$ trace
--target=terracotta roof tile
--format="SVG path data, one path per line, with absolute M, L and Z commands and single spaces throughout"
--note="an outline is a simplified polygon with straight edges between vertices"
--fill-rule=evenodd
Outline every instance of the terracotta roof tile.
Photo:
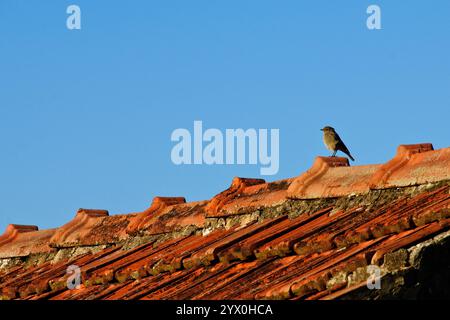
M 36 226 L 11 225 L 8 226 L 3 235 L 0 236 L 0 257 L 5 258 L 27 256 L 34 253 L 45 252 L 49 252 L 53 250 L 49 245 L 49 241 L 57 229 L 41 230 L 40 232 Z
M 450 228 L 450 149 L 433 150 L 430 144 L 399 146 L 396 156 L 385 164 L 350 167 L 347 159 L 318 157 L 311 169 L 298 177 L 268 183 L 260 179 L 235 178 L 230 188 L 206 201 L 186 203 L 183 197 L 155 197 L 149 209 L 139 213 L 112 215 L 104 210 L 80 209 L 73 220 L 58 229 L 40 230 L 36 227 L 10 225 L 0 239 L 0 299 L 308 299 L 326 299 L 343 297 L 365 288 L 364 278 L 358 275 L 371 264 L 379 266 L 385 274 L 408 271 L 415 267 L 403 256 L 429 239 L 446 234 Z M 72 264 L 81 269 L 81 288 L 74 290 L 67 289 L 67 268 Z
M 390 161 L 383 165 L 374 165 L 350 167 L 347 158 L 332 158 L 318 157 L 312 168 L 294 180 L 288 190 L 288 197 L 295 199 L 307 199 L 337 197 L 353 194 L 361 194 L 366 193 L 373 189 L 379 189 L 417 185 L 450 179 L 450 148 L 433 151 L 432 144 L 420 144 L 416 145 L 403 145 L 398 148 L 397 155 Z
M 58 229 L 50 240 L 51 245 L 56 247 L 73 246 L 82 245 L 86 245 L 85 237 L 90 231 L 94 227 L 101 224 L 105 217 L 109 216 L 109 212 L 105 210 L 83 209 L 79 209 L 74 219 L 65 225 Z
M 148 209 L 143 212 L 138 214 L 131 222 L 127 228 L 127 232 L 131 234 L 135 234 L 140 230 L 144 229 L 149 226 L 151 226 L 154 222 L 155 218 L 162 210 L 177 204 L 181 204 L 186 203 L 185 198 L 181 197 L 155 197 L 151 205 Z
M 293 179 L 288 179 L 267 183 L 262 180 L 249 179 L 255 184 L 247 183 L 236 183 L 235 181 L 248 181 L 248 179 L 235 178 L 233 185 L 240 184 L 239 192 L 234 189 L 237 188 L 232 186 L 226 191 L 233 190 L 225 199 L 223 193 L 213 198 L 207 208 L 207 217 L 224 217 L 254 212 L 260 209 L 273 206 L 283 202 L 286 200 L 287 190 Z M 218 206 L 219 201 L 221 201 Z
M 225 214 L 222 211 L 224 206 L 228 204 L 237 198 L 241 197 L 242 194 L 252 186 L 257 186 L 256 191 L 253 187 L 254 192 L 246 192 L 251 194 L 256 193 L 263 188 L 257 188 L 259 187 L 264 187 L 265 183 L 265 180 L 261 179 L 241 178 L 235 177 L 232 182 L 231 186 L 226 190 L 217 195 L 210 200 L 205 209 L 207 213 L 207 215 L 211 217 L 216 216 L 221 216 Z
M 372 181 L 375 188 L 400 187 L 430 183 L 450 179 L 450 148 L 433 151 L 432 144 L 427 145 L 400 146 L 396 157 L 382 167 L 379 173 L 385 173 L 379 178 L 380 182 Z
M 226 254 L 223 253 L 231 247 L 242 241 L 262 232 L 267 232 L 268 229 L 282 221 L 287 219 L 287 216 L 281 216 L 277 218 L 269 219 L 260 223 L 255 223 L 245 227 L 236 229 L 236 232 L 228 232 L 228 234 L 222 237 L 215 242 L 209 245 L 204 247 L 187 258 L 182 261 L 185 268 L 190 268 L 201 264 L 208 265 L 215 261 L 219 260 L 222 256 L 222 260 L 227 261 Z
M 417 228 L 399 233 L 392 236 L 385 241 L 376 248 L 376 251 L 371 260 L 371 264 L 376 265 L 381 265 L 383 261 L 382 260 L 386 253 L 392 252 L 405 247 L 412 246 L 412 245 L 430 237 L 431 236 L 438 233 L 443 230 L 447 229 L 450 225 L 450 219 L 443 220 L 426 225 L 418 227 Z

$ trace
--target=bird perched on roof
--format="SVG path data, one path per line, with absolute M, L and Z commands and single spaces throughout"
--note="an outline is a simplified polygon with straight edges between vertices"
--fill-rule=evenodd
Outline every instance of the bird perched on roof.
M 333 157 L 337 156 L 336 155 L 337 151 L 341 151 L 347 155 L 352 161 L 355 161 L 348 149 L 343 142 L 335 130 L 335 129 L 329 126 L 327 126 L 320 130 L 323 131 L 323 139 L 324 143 L 329 150 L 334 152 L 332 156 Z

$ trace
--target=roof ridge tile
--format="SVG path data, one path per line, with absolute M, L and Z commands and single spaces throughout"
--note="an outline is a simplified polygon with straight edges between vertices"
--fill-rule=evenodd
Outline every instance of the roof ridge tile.
M 38 231 L 38 227 L 33 225 L 25 225 L 9 224 L 6 229 L 4 233 L 0 236 L 0 246 L 2 246 L 15 240 L 18 235 L 18 234 L 28 232 Z
M 70 236 L 76 233 L 81 233 L 83 229 L 85 230 L 94 224 L 94 222 L 109 216 L 109 212 L 107 210 L 95 209 L 86 209 L 80 208 L 77 212 L 74 219 L 57 229 L 55 233 L 50 240 L 50 245 L 56 247 L 63 246 Z
M 267 183 L 264 179 L 246 178 L 236 177 L 232 180 L 232 184 L 229 188 L 213 197 L 207 205 L 205 209 L 208 216 L 213 216 L 219 213 L 224 205 L 236 198 L 248 187 Z
M 77 215 L 85 215 L 89 217 L 100 217 L 109 216 L 109 212 L 108 210 L 98 209 L 87 209 L 81 208 L 77 210 Z
M 450 148 L 434 150 L 432 143 L 423 143 L 408 145 L 400 145 L 394 158 L 384 164 L 349 167 L 347 158 L 327 157 L 317 157 L 312 167 L 293 181 L 287 190 L 287 197 L 291 199 L 305 199 L 332 198 L 357 194 L 364 194 L 374 189 L 382 189 L 396 187 L 404 187 L 446 180 L 450 180 Z
M 450 148 L 446 148 L 434 150 L 432 144 L 418 144 L 414 145 L 400 145 L 396 155 L 393 159 L 381 166 L 380 170 L 371 178 L 370 185 L 370 189 L 382 189 L 396 187 L 403 187 L 441 181 L 450 180 Z
M 131 235 L 136 234 L 140 230 L 144 228 L 154 216 L 157 213 L 161 212 L 163 209 L 180 204 L 185 204 L 187 200 L 183 197 L 164 197 L 158 196 L 154 197 L 152 203 L 150 207 L 144 211 L 138 214 L 130 223 L 127 228 L 126 232 Z
M 287 192 L 287 197 L 293 199 L 316 198 L 321 197 L 325 190 L 322 190 L 327 187 L 323 182 L 323 177 L 330 173 L 333 169 L 340 168 L 350 168 L 349 159 L 342 157 L 319 157 L 316 158 L 312 167 L 304 173 L 297 177 L 290 185 Z M 315 192 L 310 193 L 310 186 L 319 185 L 321 189 L 319 193 Z
M 432 144 L 428 143 L 423 143 L 421 144 L 405 145 L 401 145 L 397 148 L 397 152 L 394 158 L 389 161 L 381 166 L 378 171 L 374 174 L 368 183 L 371 189 L 377 189 L 387 184 L 387 182 L 393 173 L 399 169 L 405 166 L 410 160 L 413 155 L 424 152 L 433 151 L 434 149 Z

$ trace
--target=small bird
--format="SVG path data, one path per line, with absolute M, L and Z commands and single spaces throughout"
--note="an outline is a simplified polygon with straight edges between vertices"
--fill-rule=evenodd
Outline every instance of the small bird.
M 329 126 L 327 126 L 320 130 L 324 132 L 323 139 L 325 145 L 329 150 L 334 152 L 332 156 L 333 157 L 337 156 L 336 155 L 337 151 L 341 151 L 347 155 L 352 161 L 355 161 L 348 149 L 343 142 L 335 130 L 335 129 Z

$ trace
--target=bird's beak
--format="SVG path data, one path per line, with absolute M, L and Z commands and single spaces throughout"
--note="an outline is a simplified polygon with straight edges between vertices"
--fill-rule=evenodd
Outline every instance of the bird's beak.
M 320 131 L 324 131 L 324 129 L 320 129 Z

